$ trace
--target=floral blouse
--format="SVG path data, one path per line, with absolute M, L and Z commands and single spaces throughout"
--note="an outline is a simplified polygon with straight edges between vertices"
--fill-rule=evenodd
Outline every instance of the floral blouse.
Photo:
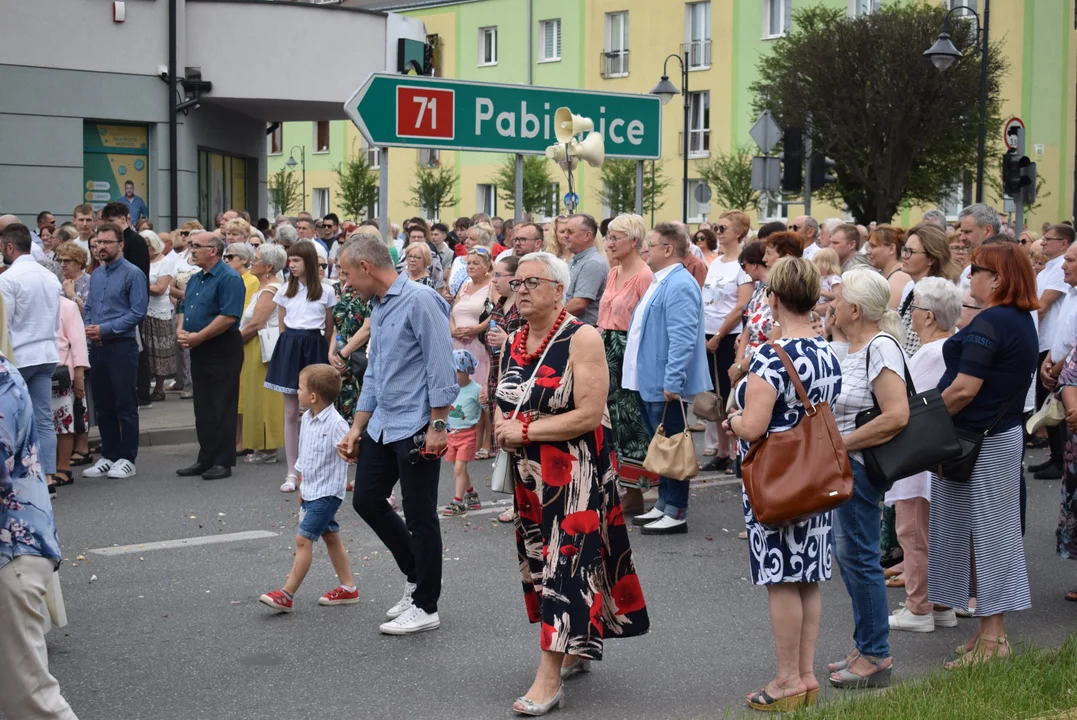
M 760 346 L 769 341 L 773 327 L 773 321 L 772 312 L 766 297 L 766 285 L 761 283 L 753 293 L 745 311 L 745 327 L 747 334 L 749 353 L 753 352 Z

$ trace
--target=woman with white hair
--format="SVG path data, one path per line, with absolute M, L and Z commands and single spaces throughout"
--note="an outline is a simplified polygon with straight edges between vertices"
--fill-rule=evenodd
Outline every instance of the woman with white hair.
M 259 286 L 257 279 L 252 276 L 250 272 L 251 264 L 254 258 L 254 253 L 251 247 L 245 241 L 241 242 L 232 242 L 226 246 L 222 259 L 234 270 L 239 274 L 244 283 L 245 289 L 245 307 L 250 303 Z
M 885 503 L 895 509 L 897 539 L 903 551 L 903 572 L 887 581 L 888 586 L 905 586 L 907 596 L 904 605 L 889 617 L 890 629 L 918 632 L 932 632 L 936 626 L 955 627 L 958 622 L 953 609 L 934 610 L 928 598 L 928 543 L 931 488 L 930 473 L 926 471 L 897 481 L 886 494 Z M 909 362 L 909 370 L 916 392 L 923 392 L 937 386 L 945 371 L 943 345 L 953 332 L 962 310 L 961 292 L 950 279 L 940 277 L 927 277 L 918 281 L 913 290 L 912 313 L 912 328 L 919 338 L 919 349 Z
M 888 282 L 873 270 L 862 268 L 844 272 L 833 306 L 835 321 L 849 340 L 849 352 L 841 362 L 842 389 L 833 409 L 838 430 L 842 433 L 854 475 L 854 495 L 834 512 L 834 539 L 842 578 L 853 604 L 855 648 L 842 660 L 829 665 L 831 685 L 846 689 L 888 686 L 892 672 L 885 579 L 881 564 L 880 541 L 882 493 L 869 479 L 860 450 L 885 443 L 897 435 L 908 422 L 909 412 L 905 382 L 907 361 L 902 347 L 903 333 L 899 315 L 889 307 L 891 296 Z M 856 415 L 877 405 L 880 411 L 875 418 L 857 428 Z
M 153 402 L 162 402 L 166 399 L 164 383 L 166 377 L 176 372 L 176 338 L 173 321 L 173 307 L 170 297 L 170 286 L 175 273 L 174 264 L 163 252 L 163 243 L 153 230 L 144 230 L 141 234 L 146 241 L 150 256 L 149 297 L 146 315 L 141 327 L 142 342 L 148 355 L 150 374 L 156 379 L 152 398 Z

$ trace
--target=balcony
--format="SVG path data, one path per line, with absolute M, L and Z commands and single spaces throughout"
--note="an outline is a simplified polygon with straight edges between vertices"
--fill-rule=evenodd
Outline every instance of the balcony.
M 608 79 L 611 78 L 628 77 L 629 73 L 629 49 L 621 50 L 607 51 L 600 53 L 600 60 L 601 76 Z
M 708 69 L 711 65 L 711 39 L 686 42 L 681 45 L 681 51 L 682 55 L 687 54 L 688 60 L 688 70 L 695 70 Z
M 710 157 L 709 146 L 709 128 L 702 129 L 690 129 L 689 134 L 689 140 L 688 157 L 691 159 L 700 159 Z M 684 133 L 682 131 L 678 133 L 678 153 L 679 157 L 683 157 L 684 149 Z

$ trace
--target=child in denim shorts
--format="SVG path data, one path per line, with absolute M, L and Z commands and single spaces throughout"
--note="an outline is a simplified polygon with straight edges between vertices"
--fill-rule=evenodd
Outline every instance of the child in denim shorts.
M 484 407 L 479 400 L 480 386 L 470 379 L 470 375 L 475 372 L 477 361 L 473 354 L 467 350 L 457 348 L 454 352 L 454 365 L 460 390 L 450 409 L 448 416 L 448 448 L 444 457 L 446 461 L 453 464 L 455 484 L 455 497 L 442 511 L 443 516 L 463 515 L 468 510 L 476 510 L 481 508 L 478 494 L 472 485 L 468 470 L 468 462 L 474 461 L 477 443 L 477 425 Z
M 260 597 L 261 602 L 281 612 L 293 612 L 293 598 L 311 566 L 313 543 L 324 538 L 328 553 L 341 585 L 320 598 L 318 604 L 328 606 L 359 603 L 359 596 L 349 559 L 340 537 L 336 514 L 345 496 L 348 465 L 338 454 L 336 447 L 348 432 L 349 426 L 333 405 L 342 387 L 339 372 L 326 363 L 306 366 L 299 374 L 298 401 L 304 412 L 301 423 L 296 470 L 302 473 L 300 520 L 294 562 L 283 589 L 269 592 Z

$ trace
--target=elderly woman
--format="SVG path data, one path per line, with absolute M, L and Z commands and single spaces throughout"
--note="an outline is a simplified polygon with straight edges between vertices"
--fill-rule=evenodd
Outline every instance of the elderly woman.
M 258 288 L 258 282 L 250 273 L 251 264 L 254 258 L 254 251 L 245 240 L 240 242 L 232 242 L 226 246 L 222 259 L 234 270 L 239 274 L 245 285 L 245 307 L 249 304 Z M 229 224 L 236 222 L 232 220 Z
M 820 687 L 814 671 L 815 648 L 821 617 L 821 594 L 817 583 L 831 579 L 831 511 L 780 529 L 767 528 L 756 520 L 747 494 L 742 491 L 745 524 L 750 537 L 750 565 L 754 583 L 767 587 L 771 622 L 777 653 L 777 673 L 769 684 L 748 696 L 748 705 L 757 710 L 790 710 L 815 702 Z M 731 414 L 722 427 L 740 437 L 742 457 L 749 445 L 767 434 L 793 430 L 803 419 L 806 411 L 775 345 L 789 356 L 812 403 L 833 403 L 843 390 L 841 364 L 828 345 L 813 329 L 812 311 L 818 299 L 821 278 L 814 264 L 802 258 L 780 259 L 770 271 L 768 301 L 775 319 L 782 324 L 783 338 L 762 346 L 751 358 L 748 379 L 738 387 L 738 405 L 745 410 Z
M 62 284 L 64 296 L 77 304 L 81 314 L 89 294 L 89 286 L 90 276 L 85 272 L 89 259 L 88 253 L 79 245 L 73 241 L 63 243 L 56 248 L 56 261 L 60 266 L 63 276 Z
M 452 335 L 454 349 L 466 349 L 477 359 L 476 370 L 470 377 L 482 388 L 486 386 L 490 369 L 490 356 L 485 350 L 484 342 L 492 307 L 491 294 L 491 280 L 492 260 L 490 252 L 484 247 L 473 247 L 466 257 L 468 278 L 461 286 L 453 302 L 450 320 L 450 331 Z M 480 446 L 475 455 L 476 459 L 484 459 L 490 456 L 489 420 L 483 415 L 478 426 L 478 441 Z M 480 225 L 470 228 L 473 233 Z
M 356 352 L 365 352 L 370 336 L 369 318 L 372 310 L 370 303 L 348 284 L 349 271 L 346 265 L 337 263 L 339 280 L 334 289 L 338 299 L 333 311 L 334 332 L 329 339 L 329 363 L 341 373 L 342 387 L 335 403 L 337 410 L 350 424 L 354 419 L 356 405 L 362 389 L 363 377 L 351 373 L 350 356 Z M 382 243 L 381 233 L 374 227 L 361 227 L 348 238 L 349 242 L 373 237 Z
M 609 369 L 610 383 L 607 404 L 612 428 L 613 460 L 620 484 L 624 490 L 623 507 L 626 514 L 638 515 L 644 512 L 643 492 L 658 484 L 658 477 L 642 468 L 650 438 L 640 415 L 639 392 L 620 386 L 628 331 L 634 310 L 652 282 L 653 273 L 640 255 L 640 248 L 647 234 L 647 227 L 641 215 L 621 214 L 610 221 L 605 239 L 608 256 L 613 262 L 599 306 L 597 326 L 600 330 Z
M 435 277 L 430 273 L 433 256 L 426 242 L 416 242 L 407 246 L 404 251 L 404 264 L 403 271 L 409 280 L 435 288 Z
M 465 233 L 464 239 L 465 252 L 455 259 L 453 263 L 448 284 L 448 297 L 452 298 L 456 296 L 461 286 L 468 279 L 467 256 L 475 247 L 485 248 L 492 259 L 492 250 L 495 238 L 492 226 L 486 223 L 479 223 L 470 227 Z
M 74 480 L 71 472 L 72 460 L 78 432 L 86 433 L 87 421 L 85 408 L 86 388 L 86 374 L 89 364 L 87 341 L 81 312 L 77 304 L 66 297 L 61 297 L 57 335 L 60 363 L 56 369 L 64 368 L 67 372 L 66 380 L 54 373 L 52 389 L 52 403 L 53 421 L 57 439 L 56 472 L 53 477 L 53 485 L 60 486 L 71 484 Z M 83 417 L 76 417 L 76 412 L 80 412 Z
M 834 305 L 835 320 L 849 341 L 849 352 L 842 360 L 842 389 L 834 408 L 835 421 L 847 448 L 854 477 L 854 495 L 835 511 L 835 542 L 842 578 L 853 604 L 855 649 L 844 659 L 829 666 L 831 684 L 841 689 L 888 686 L 892 673 L 885 579 L 881 562 L 880 540 L 882 492 L 868 478 L 861 450 L 883 444 L 897 435 L 908 424 L 909 410 L 905 383 L 906 359 L 901 346 L 903 331 L 897 313 L 889 307 L 890 289 L 886 280 L 873 270 L 862 268 L 845 272 Z M 872 408 L 877 401 L 880 414 L 857 428 L 856 414 Z
M 972 664 L 1011 653 L 1004 626 L 1004 613 L 1030 608 L 1031 602 L 1020 521 L 1020 502 L 1023 452 L 1022 403 L 1038 361 L 1038 336 L 1030 313 L 1038 308 L 1035 279 L 1025 250 L 1013 243 L 987 243 L 972 252 L 971 295 L 982 309 L 969 324 L 943 343 L 945 373 L 937 385 L 958 429 L 985 435 L 970 478 L 933 477 L 930 513 L 929 560 L 929 599 L 945 607 L 965 608 L 970 597 L 977 597 L 974 615 L 980 619 L 976 635 L 961 647 L 965 652 L 947 668 Z
M 903 607 L 894 612 L 889 619 L 890 629 L 918 632 L 932 632 L 936 626 L 955 627 L 957 622 L 953 609 L 934 610 L 928 596 L 928 535 L 931 488 L 930 473 L 926 472 L 898 480 L 886 494 L 885 503 L 895 509 L 897 539 L 903 550 L 902 572 L 886 582 L 888 586 L 905 586 L 907 597 Z M 917 393 L 936 387 L 944 372 L 943 345 L 951 335 L 961 313 L 961 293 L 951 280 L 939 277 L 928 277 L 918 281 L 913 292 L 913 328 L 920 339 L 919 351 L 909 361 L 909 371 Z M 931 226 L 936 232 L 945 237 L 941 230 Z M 918 235 L 910 233 L 910 241 Z M 887 568 L 888 574 L 896 568 Z
M 509 339 L 511 352 L 501 353 L 501 378 L 497 391 L 496 435 L 501 446 L 513 451 L 514 501 L 517 548 L 529 621 L 541 624 L 539 668 L 532 686 L 512 706 L 517 713 L 543 715 L 563 701 L 563 680 L 588 669 L 590 661 L 602 659 L 604 638 L 639 636 L 649 630 L 649 619 L 632 556 L 605 437 L 608 431 L 601 426 L 610 378 L 601 339 L 595 330 L 567 314 L 563 298 L 570 279 L 567 264 L 549 253 L 539 252 L 523 256 L 512 284 L 520 311 L 527 323 Z
M 887 281 L 891 291 L 890 309 L 898 309 L 904 290 L 910 278 L 903 270 L 902 264 L 905 230 L 901 227 L 885 224 L 876 227 L 869 235 L 866 246 L 866 253 L 873 267 L 877 269 Z
M 950 242 L 944 232 L 932 223 L 924 223 L 911 229 L 905 239 L 901 253 L 903 273 L 910 279 L 903 290 L 897 307 L 906 335 L 904 350 L 911 357 L 916 353 L 921 345 L 921 339 L 913 327 L 914 286 L 926 277 L 944 278 L 953 282 L 959 280 L 961 269 L 952 259 Z
M 264 355 L 260 331 L 267 328 L 279 329 L 279 317 L 274 297 L 281 286 L 277 279 L 287 260 L 286 251 L 278 245 L 266 244 L 255 252 L 249 275 L 257 281 L 257 288 L 252 299 L 247 304 L 240 321 L 240 331 L 244 346 L 244 360 L 241 373 L 241 385 L 238 409 L 239 419 L 240 446 L 253 451 L 243 459 L 248 464 L 277 463 L 279 448 L 284 445 L 284 405 L 282 395 L 264 387 L 267 365 L 262 359 Z
M 150 374 L 155 380 L 155 387 L 152 397 L 154 402 L 163 402 L 165 398 L 164 379 L 176 372 L 176 334 L 174 330 L 173 305 L 170 298 L 170 289 L 174 272 L 174 262 L 163 253 L 163 243 L 153 230 L 143 230 L 141 234 L 146 241 L 150 254 L 149 299 L 146 315 L 141 326 L 141 337 L 148 356 Z
M 439 290 L 445 284 L 443 267 L 439 256 L 434 255 L 431 250 L 430 231 L 424 221 L 415 221 L 407 226 L 407 234 L 405 238 L 403 252 L 404 257 L 397 268 L 398 272 L 407 273 L 412 280 L 419 281 L 418 277 L 412 277 L 412 268 L 407 262 L 409 250 L 414 247 L 421 246 L 427 249 L 425 256 L 426 260 L 425 270 L 430 280 L 422 283 Z

